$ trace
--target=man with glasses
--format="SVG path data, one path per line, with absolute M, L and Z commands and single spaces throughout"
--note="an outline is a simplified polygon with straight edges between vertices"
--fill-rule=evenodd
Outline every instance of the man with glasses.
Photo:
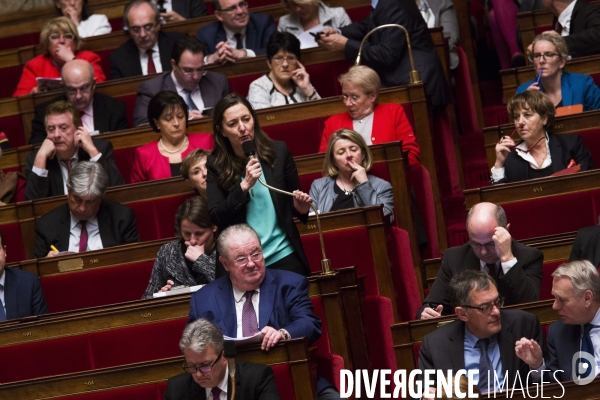
M 542 346 L 542 334 L 538 318 L 534 315 L 521 310 L 501 310 L 503 301 L 491 276 L 483 272 L 466 270 L 456 275 L 451 279 L 449 287 L 452 300 L 458 320 L 447 324 L 424 336 L 422 345 L 419 351 L 419 366 L 420 370 L 442 370 L 445 376 L 449 369 L 455 373 L 462 369 L 473 372 L 478 381 L 479 388 L 482 393 L 497 391 L 501 387 L 513 389 L 513 385 L 526 385 L 530 366 L 516 355 L 515 344 L 518 340 L 527 339 Z
M 117 131 L 130 128 L 127 119 L 125 103 L 102 93 L 95 92 L 96 82 L 93 73 L 93 66 L 85 60 L 74 60 L 66 63 L 63 67 L 61 73 L 64 84 L 65 94 L 35 107 L 35 113 L 32 122 L 32 131 L 29 143 L 34 144 L 42 143 L 46 137 L 46 130 L 44 124 L 45 109 L 53 102 L 61 100 L 69 101 L 80 113 L 82 124 L 90 134 L 94 134 Z
M 231 398 L 231 386 L 229 364 L 224 352 L 224 337 L 219 328 L 205 319 L 200 319 L 186 326 L 179 344 L 180 348 L 185 358 L 183 366 L 185 372 L 168 380 L 165 395 L 165 400 L 189 400 L 203 399 L 226 400 Z M 280 400 L 275 381 L 273 371 L 269 366 L 235 360 L 235 399 L 254 400 Z
M 147 112 L 149 102 L 158 92 L 167 90 L 177 92 L 184 100 L 188 106 L 190 119 L 201 118 L 206 115 L 210 115 L 210 111 L 223 96 L 229 94 L 230 90 L 229 84 L 226 76 L 222 74 L 204 70 L 204 64 L 205 48 L 202 43 L 193 37 L 185 36 L 177 41 L 173 47 L 171 58 L 172 71 L 165 72 L 154 78 L 141 83 L 138 88 L 133 120 L 135 126 L 148 123 Z
M 221 232 L 217 240 L 217 248 L 222 265 L 229 274 L 213 281 L 192 295 L 189 317 L 190 323 L 200 318 L 208 319 L 220 328 L 224 335 L 231 337 L 246 337 L 260 334 L 262 338 L 261 348 L 267 352 L 281 340 L 302 337 L 306 337 L 311 345 L 321 336 L 321 320 L 313 314 L 313 307 L 308 295 L 309 284 L 307 278 L 294 272 L 266 269 L 261 243 L 256 232 L 246 224 L 231 225 Z M 317 389 L 320 400 L 329 399 L 340 399 L 339 394 L 325 379 L 318 379 Z
M 156 5 L 146 0 L 134 0 L 125 6 L 123 21 L 123 28 L 128 32 L 130 39 L 111 53 L 110 58 L 110 78 L 115 79 L 143 75 L 150 75 L 170 70 L 170 55 L 174 43 L 186 34 L 178 32 L 161 32 L 160 13 Z
M 234 62 L 239 59 L 265 54 L 267 41 L 276 30 L 273 18 L 268 15 L 254 13 L 250 14 L 248 1 L 240 0 L 215 0 L 214 4 L 217 21 L 199 29 L 195 35 L 198 39 L 207 43 L 209 52 L 205 59 L 206 64 Z
M 452 277 L 457 273 L 464 270 L 470 270 L 481 271 L 489 274 L 496 284 L 498 290 L 505 300 L 505 304 L 510 305 L 539 300 L 543 268 L 543 253 L 537 249 L 526 246 L 514 240 L 508 231 L 509 225 L 504 211 L 501 206 L 491 203 L 479 203 L 471 208 L 467 217 L 466 227 L 469 239 L 464 245 L 450 248 L 444 251 L 441 266 L 430 292 L 421 307 L 417 312 L 417 319 L 424 319 L 433 318 L 453 313 L 448 290 L 448 285 Z

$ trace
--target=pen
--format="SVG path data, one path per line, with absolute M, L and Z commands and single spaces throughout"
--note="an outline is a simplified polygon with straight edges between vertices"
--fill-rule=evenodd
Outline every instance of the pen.
M 55 246 L 51 244 L 50 247 L 52 251 L 59 252 L 59 251 Z
M 536 81 L 537 84 L 539 85 L 543 71 L 544 71 L 544 68 L 540 68 Z

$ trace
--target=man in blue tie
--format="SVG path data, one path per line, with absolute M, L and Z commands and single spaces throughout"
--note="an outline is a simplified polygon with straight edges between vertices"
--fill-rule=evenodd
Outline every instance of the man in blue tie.
M 454 374 L 460 370 L 472 371 L 478 379 L 478 385 L 482 393 L 511 389 L 514 383 L 526 385 L 527 375 L 531 367 L 515 354 L 515 343 L 522 338 L 530 339 L 541 345 L 543 340 L 539 321 L 535 315 L 519 310 L 501 310 L 503 299 L 499 295 L 493 278 L 484 272 L 467 270 L 454 276 L 450 282 L 451 297 L 458 320 L 447 324 L 424 336 L 419 355 L 419 369 L 424 370 L 452 370 Z
M 9 319 L 20 318 L 48 313 L 47 307 L 40 283 L 39 279 L 35 274 L 21 270 L 17 268 L 5 268 L 6 258 L 6 249 L 2 232 L 0 230 L 0 322 Z
M 545 363 L 542 357 L 542 350 L 536 344 L 520 340 L 517 344 L 517 354 L 533 366 L 541 370 L 549 370 L 556 373 L 550 376 L 562 381 L 589 378 L 593 380 L 599 370 L 593 368 L 600 363 L 600 273 L 588 260 L 567 262 L 558 268 L 552 274 L 553 280 L 552 293 L 555 298 L 553 309 L 559 313 L 560 319 L 550 325 L 547 336 L 549 353 Z M 573 359 L 576 354 L 575 367 L 573 371 Z M 544 380 L 549 381 L 545 375 Z

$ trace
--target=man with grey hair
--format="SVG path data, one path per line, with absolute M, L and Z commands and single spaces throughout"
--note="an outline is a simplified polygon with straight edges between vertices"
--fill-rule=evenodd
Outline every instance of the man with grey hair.
M 515 341 L 526 340 L 541 347 L 543 339 L 539 321 L 535 315 L 521 310 L 501 310 L 504 302 L 496 287 L 495 281 L 487 273 L 480 271 L 467 270 L 456 274 L 451 280 L 449 287 L 452 300 L 458 320 L 447 324 L 424 336 L 422 345 L 419 351 L 419 369 L 424 370 L 442 370 L 445 375 L 448 370 L 452 370 L 454 374 L 460 370 L 473 371 L 478 378 L 478 385 L 481 393 L 497 391 L 502 387 L 513 388 L 513 384 L 521 383 L 525 386 L 531 366 L 515 353 Z
M 88 61 L 76 59 L 66 63 L 61 70 L 61 74 L 64 85 L 65 93 L 35 107 L 35 113 L 32 122 L 32 130 L 29 144 L 42 143 L 46 137 L 44 118 L 46 108 L 55 101 L 64 100 L 71 102 L 80 113 L 82 125 L 90 134 L 95 133 L 113 132 L 129 128 L 125 103 L 102 93 L 95 92 L 96 82 L 92 65 Z
M 32 200 L 67 194 L 67 179 L 69 172 L 78 162 L 85 161 L 97 162 L 102 165 L 108 177 L 108 186 L 126 184 L 116 165 L 112 145 L 109 141 L 102 139 L 92 139 L 86 128 L 82 126 L 79 112 L 71 102 L 62 100 L 53 103 L 48 106 L 45 113 L 45 123 L 47 136 L 43 141 L 41 147 L 28 154 L 25 167 L 26 183 L 25 199 Z
M 466 226 L 469 242 L 461 246 L 449 248 L 444 251 L 441 266 L 430 292 L 417 314 L 417 319 L 424 319 L 433 318 L 453 313 L 448 292 L 448 285 L 453 275 L 464 270 L 477 270 L 485 272 L 492 276 L 506 304 L 510 305 L 539 300 L 540 291 L 543 269 L 543 253 L 537 249 L 526 246 L 514 240 L 508 231 L 509 227 L 505 213 L 501 206 L 491 203 L 483 203 L 475 204 L 468 213 Z
M 130 243 L 139 242 L 140 238 L 137 231 L 135 217 L 132 209 L 113 201 L 102 198 L 106 191 L 108 184 L 108 177 L 100 163 L 86 162 L 81 161 L 70 172 L 67 183 L 68 192 L 67 197 L 67 202 L 39 218 L 35 224 L 36 235 L 32 258 L 51 257 L 59 255 L 59 252 L 81 252 L 105 248 Z
M 583 260 L 563 264 L 552 273 L 553 280 L 552 293 L 555 298 L 553 308 L 559 314 L 560 319 L 550 325 L 547 336 L 548 346 L 548 357 L 544 363 L 541 347 L 526 340 L 518 340 L 516 349 L 518 355 L 536 368 L 551 370 L 559 381 L 564 381 L 596 376 L 600 362 L 600 296 L 600 275 L 597 269 L 590 262 Z M 588 353 L 590 359 L 595 359 L 595 364 L 581 355 L 576 360 L 572 359 L 576 353 Z M 577 367 L 574 371 L 573 364 Z
M 223 335 L 219 328 L 205 319 L 199 319 L 188 325 L 185 330 L 179 343 L 180 348 L 185 358 L 183 368 L 186 372 L 169 379 L 165 395 L 165 400 L 188 400 L 203 399 L 226 400 L 231 397 L 232 385 L 230 374 L 235 374 L 235 399 L 252 400 L 276 400 L 280 398 L 276 387 L 273 371 L 269 366 L 247 362 L 235 361 L 235 367 L 234 371 L 229 370 L 231 364 L 224 353 L 224 340 Z

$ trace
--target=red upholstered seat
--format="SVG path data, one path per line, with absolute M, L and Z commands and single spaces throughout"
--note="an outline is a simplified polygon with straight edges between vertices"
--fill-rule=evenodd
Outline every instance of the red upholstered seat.
M 137 228 L 142 242 L 158 239 L 174 237 L 174 220 L 177 209 L 191 194 L 182 194 L 175 196 L 171 196 L 163 198 L 137 202 L 130 203 L 126 204 L 133 209 L 136 217 Z
M 113 18 L 108 20 L 112 28 L 112 32 L 114 32 L 122 30 L 123 26 L 123 19 L 121 18 Z
M 25 138 L 22 120 L 20 115 L 12 115 L 10 116 L 0 117 L 0 131 L 5 133 L 9 141 L 11 148 L 15 149 L 20 146 L 23 146 L 27 144 Z M 16 84 L 10 91 L 10 93 L 4 93 L 0 94 L 0 98 L 5 97 L 12 96 L 12 94 L 16 88 Z M 3 82 L 12 82 L 9 77 L 5 81 L 3 77 Z M 0 87 L 6 87 L 10 86 L 3 83 Z M 18 82 L 18 76 L 15 81 Z
M 92 361 L 88 354 L 90 350 L 87 337 L 83 335 L 56 339 L 49 341 L 34 342 L 0 348 L 0 382 L 5 383 L 36 378 L 44 376 L 49 376 L 70 373 L 92 369 Z
M 431 178 L 429 172 L 422 164 L 412 166 L 408 171 L 411 187 L 415 193 L 418 213 L 420 217 L 430 245 L 425 250 L 423 255 L 424 259 L 436 258 L 440 256 L 437 228 L 437 224 Z M 395 212 L 407 212 L 410 210 L 399 210 Z
M 40 36 L 39 32 L 33 32 L 24 34 L 0 38 L 0 51 L 3 50 L 16 49 L 20 47 L 24 47 L 38 44 L 40 40 Z
M 128 123 L 130 127 L 134 127 L 133 122 L 133 112 L 135 105 L 136 100 L 137 98 L 137 94 L 130 94 L 128 95 L 117 96 L 115 97 L 124 102 L 125 102 L 126 108 L 126 112 L 128 120 Z
M 600 166 L 600 128 L 595 128 L 577 132 L 581 136 L 583 141 L 585 145 L 592 155 L 593 160 L 597 167 Z
M 536 26 L 535 29 L 535 34 L 536 36 L 546 31 L 550 30 L 554 30 L 553 26 Z
M 331 353 L 331 349 L 329 339 L 329 332 L 327 326 L 327 321 L 321 298 L 322 297 L 316 296 L 310 298 L 311 302 L 313 306 L 313 313 L 321 319 L 321 328 L 322 332 L 320 338 L 311 345 L 312 347 L 316 347 L 318 356 L 326 356 Z
M 543 271 L 542 282 L 540 292 L 540 300 L 544 300 L 553 299 L 551 292 L 552 288 L 553 277 L 551 275 L 558 267 L 564 263 L 568 262 L 568 260 L 559 260 L 561 261 L 544 262 L 543 267 Z
M 422 343 L 415 343 L 412 348 L 413 350 L 413 355 L 415 362 L 415 364 L 418 368 L 419 351 L 421 347 Z
M 265 73 L 255 73 L 257 74 L 252 74 L 233 77 L 228 78 L 229 83 L 230 87 L 232 93 L 236 93 L 244 97 L 247 97 L 249 89 L 250 84 L 255 80 L 261 77 Z M 265 62 L 265 72 L 268 71 L 268 67 Z
M 462 130 L 461 134 L 466 135 L 481 132 L 478 126 L 477 115 L 468 63 L 467 55 L 461 46 L 457 46 L 456 49 L 459 59 L 459 63 L 454 74 L 456 84 L 454 89 L 456 98 L 456 103 L 461 105 L 457 109 Z
M 404 230 L 397 227 L 393 227 L 386 233 L 387 245 L 396 296 L 396 300 L 400 321 L 408 321 L 413 320 L 416 313 L 421 304 L 419 289 L 419 284 L 416 278 L 408 233 Z
M 136 147 L 128 147 L 122 148 L 114 149 L 114 155 L 115 161 L 120 172 L 124 179 L 127 184 L 131 183 L 130 180 L 131 175 L 132 159 L 135 153 Z
M 146 261 L 113 267 L 106 267 L 41 277 L 41 283 L 49 310 L 53 313 L 139 300 L 147 287 L 154 261 Z
M 272 139 L 286 142 L 287 146 L 294 157 L 305 155 L 314 154 L 319 152 L 319 146 L 322 133 L 322 126 L 327 117 L 323 117 L 268 126 L 262 128 Z
M 393 345 L 392 335 L 390 327 L 394 322 L 394 317 L 392 307 L 391 300 L 385 297 L 379 296 L 365 296 L 365 305 L 365 333 L 367 340 L 370 361 L 372 369 L 387 369 L 396 370 L 397 366 Z
M 276 386 L 281 399 L 285 399 L 296 400 L 292 375 L 291 369 L 289 364 L 280 364 L 271 366 L 274 374 Z
M 107 78 L 107 80 L 110 75 L 110 53 L 114 50 L 112 49 L 106 49 L 97 51 L 96 52 L 101 59 L 100 63 L 102 70 Z
M 21 234 L 20 226 L 18 222 L 11 222 L 4 224 L 0 225 L 0 229 L 3 233 L 4 243 L 7 249 L 6 256 L 7 262 L 16 262 L 24 260 L 27 258 L 26 256 Z
M 352 64 L 344 60 L 339 60 L 323 63 L 319 63 L 306 66 L 306 70 L 310 76 L 311 83 L 316 89 L 322 98 L 338 96 L 341 95 L 341 87 L 338 81 L 338 77 L 349 69 Z
M 594 74 L 590 74 L 592 78 L 597 86 L 600 86 L 600 73 L 596 73 Z
M 350 7 L 346 9 L 346 11 L 351 20 L 351 21 L 356 22 L 368 17 L 371 11 L 371 6 L 369 5 L 365 5 L 367 6 L 355 7 Z
M 160 382 L 162 383 L 157 383 L 131 387 L 119 388 L 98 392 L 78 395 L 58 398 L 54 400 L 163 400 L 166 387 L 166 382 Z

